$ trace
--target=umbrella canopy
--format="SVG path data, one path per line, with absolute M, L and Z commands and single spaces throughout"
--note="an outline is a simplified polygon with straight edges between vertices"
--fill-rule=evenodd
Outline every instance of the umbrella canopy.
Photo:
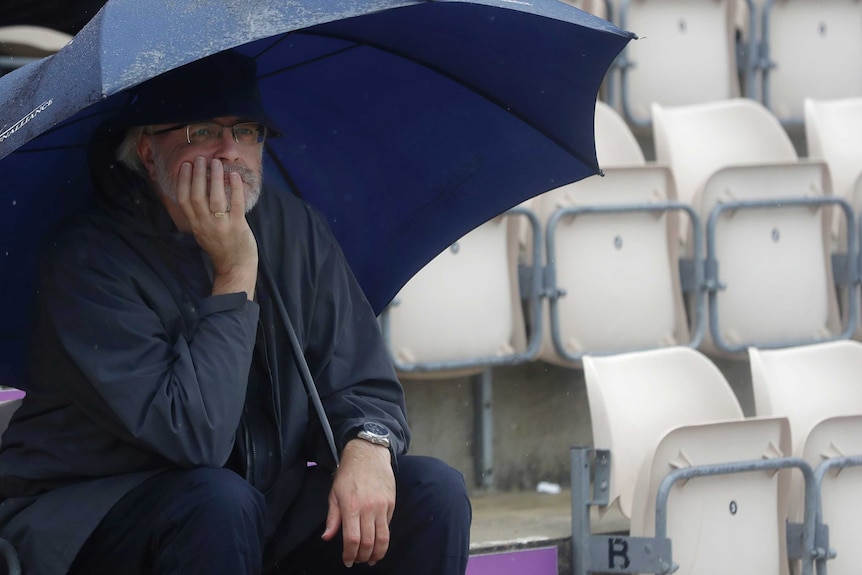
M 0 77 L 0 174 L 0 303 L 4 318 L 0 327 L 0 381 L 19 364 L 41 238 L 58 220 L 83 207 L 92 195 L 86 156 L 89 138 L 100 124 L 122 113 L 129 100 L 127 89 L 184 64 L 230 48 L 256 58 L 263 104 L 285 135 L 267 142 L 265 177 L 269 185 L 294 192 L 324 212 L 370 302 L 378 313 L 416 271 L 452 242 L 476 226 L 528 198 L 598 172 L 594 146 L 593 119 L 597 91 L 609 65 L 633 35 L 556 0 L 362 0 L 198 0 L 191 2 L 110 0 L 61 52 Z

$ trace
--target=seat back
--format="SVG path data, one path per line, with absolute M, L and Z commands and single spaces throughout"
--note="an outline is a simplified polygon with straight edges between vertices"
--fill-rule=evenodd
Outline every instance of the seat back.
M 667 511 L 667 536 L 672 540 L 673 562 L 679 565 L 678 575 L 695 574 L 777 575 L 787 571 L 784 519 L 787 502 L 788 472 L 759 471 L 724 475 L 699 477 L 675 484 L 671 491 Z M 775 458 L 789 455 L 790 435 L 787 419 L 781 418 L 757 418 L 753 419 L 707 423 L 674 428 L 663 435 L 655 447 L 648 451 L 637 481 L 631 527 L 631 536 L 655 536 L 656 494 L 665 475 L 677 469 L 695 466 Z
M 624 518 L 631 519 L 636 481 L 645 457 L 652 451 L 667 432 L 678 427 L 725 420 L 743 420 L 743 414 L 736 397 L 723 375 L 711 361 L 695 350 L 682 346 L 662 349 L 600 357 L 585 356 L 583 363 L 590 410 L 594 447 L 611 450 L 611 477 L 609 489 L 609 505 L 618 508 Z
M 509 218 L 500 216 L 471 231 L 431 261 L 404 286 L 386 312 L 391 352 L 398 368 L 402 366 L 426 365 L 428 369 L 399 369 L 400 375 L 407 377 L 467 375 L 481 371 L 484 365 L 502 357 L 524 351 L 526 338 L 517 279 L 517 249 Z M 474 367 L 457 367 L 452 365 L 466 362 L 475 363 Z
M 840 415 L 862 414 L 862 343 L 850 340 L 839 341 L 774 350 L 749 349 L 752 383 L 756 413 L 762 416 L 783 416 L 789 419 L 793 436 L 793 455 L 801 456 L 808 435 L 813 427 L 824 419 Z
M 817 100 L 807 97 L 804 102 L 804 123 L 808 155 L 812 159 L 824 160 L 830 169 L 834 195 L 848 199 L 851 199 L 853 185 L 862 172 L 862 97 L 833 100 Z
M 781 207 L 781 200 L 792 198 L 803 200 L 828 197 L 828 175 L 823 164 L 794 163 L 790 164 L 765 164 L 721 169 L 712 176 L 695 200 L 696 211 L 706 223 L 711 212 L 734 201 L 771 200 L 777 203 L 764 209 L 723 210 L 713 229 L 706 226 L 707 242 L 717 262 L 718 277 L 721 287 L 710 296 L 710 327 L 702 347 L 714 354 L 733 346 L 741 354 L 749 344 L 792 345 L 826 339 L 841 334 L 841 323 L 832 268 L 830 233 L 832 208 L 820 206 Z
M 756 411 L 758 415 L 788 417 L 793 439 L 793 454 L 804 459 L 814 468 L 830 457 L 862 454 L 862 356 L 862 343 L 847 340 L 800 347 L 772 350 L 749 349 L 749 354 Z M 858 467 L 827 474 L 823 487 L 824 520 L 830 527 L 830 547 L 844 550 L 839 556 L 854 548 L 862 502 L 858 487 L 861 475 Z M 801 522 L 803 515 L 802 499 L 803 487 L 800 478 L 793 476 L 790 491 L 789 521 Z M 829 561 L 829 573 L 852 573 L 858 567 L 851 556 L 841 561 Z
M 862 4 L 857 0 L 776 0 L 763 11 L 764 27 L 768 34 L 762 40 L 768 48 L 769 60 L 773 65 L 764 72 L 763 101 L 782 122 L 801 122 L 803 117 L 803 102 L 805 98 L 830 99 L 862 96 Z
M 679 200 L 693 205 L 695 196 L 712 174 L 722 168 L 737 165 L 764 163 L 795 162 L 798 158 L 790 138 L 772 114 L 761 105 L 749 99 L 734 99 L 694 105 L 672 107 L 656 104 L 652 106 L 654 144 L 657 162 L 669 165 L 673 173 Z
M 833 468 L 826 473 L 820 486 L 822 518 L 829 529 L 829 547 L 837 551 L 837 556 L 828 562 L 829 575 L 854 575 L 859 572 L 858 560 L 855 555 L 859 532 L 859 518 L 862 511 L 862 467 Z M 858 415 L 830 417 L 816 424 L 808 434 L 801 456 L 814 468 L 833 457 L 862 455 L 862 412 Z M 797 504 L 790 507 L 789 516 L 792 521 L 801 522 L 803 514 L 802 506 Z M 797 479 L 793 486 L 792 502 L 800 502 L 802 489 L 801 481 Z
M 670 164 L 681 201 L 689 201 L 702 220 L 706 234 L 704 246 L 715 251 L 717 271 L 708 265 L 708 272 L 717 274 L 710 302 L 710 326 L 702 348 L 710 352 L 744 352 L 747 344 L 793 344 L 827 338 L 840 332 L 841 323 L 834 291 L 829 236 L 832 208 L 824 203 L 803 208 L 780 205 L 783 198 L 801 202 L 828 202 L 832 188 L 823 162 L 800 162 L 785 130 L 768 110 L 752 100 L 739 99 L 677 108 L 653 106 L 657 158 Z M 773 202 L 768 208 L 725 209 L 730 202 Z M 722 213 L 711 231 L 709 218 L 715 209 Z
M 670 105 L 682 105 L 735 97 L 739 96 L 734 33 L 736 0 L 630 0 L 623 3 L 620 21 L 622 27 L 636 32 L 640 38 L 626 47 L 624 57 L 628 64 L 622 71 L 622 106 L 626 118 L 635 124 L 646 125 L 650 124 L 650 105 L 654 102 Z
M 546 232 L 546 264 L 553 269 L 557 287 L 565 293 L 547 306 L 540 358 L 550 362 L 565 365 L 577 364 L 581 355 L 624 351 L 686 344 L 689 334 L 678 271 L 677 212 L 635 211 L 639 207 L 659 207 L 676 198 L 668 168 L 645 164 L 642 152 L 630 130 L 620 116 L 605 104 L 598 102 L 596 112 L 596 137 L 598 158 L 605 171 L 605 177 L 594 177 L 550 191 L 537 198 L 534 208 Z M 626 207 L 632 211 L 594 213 L 589 210 Z M 564 210 L 586 210 L 561 216 Z
M 807 97 L 804 102 L 804 127 L 809 158 L 825 161 L 829 169 L 834 195 L 853 203 L 853 186 L 862 173 L 862 97 L 856 98 L 833 100 L 815 100 Z M 846 244 L 846 219 L 836 212 L 833 219 L 832 227 L 833 241 L 838 249 Z
M 593 178 L 549 192 L 542 197 L 537 213 L 546 226 L 548 263 L 553 266 L 556 285 L 563 294 L 548 306 L 552 315 L 546 323 L 540 356 L 547 361 L 564 364 L 576 361 L 579 355 L 626 351 L 686 344 L 690 338 L 679 276 L 678 233 L 677 213 L 627 211 L 612 213 L 581 213 L 554 218 L 555 213 L 569 209 L 602 209 L 608 207 L 660 206 L 674 199 L 671 176 L 666 168 L 654 166 L 606 168 L 604 178 Z M 564 357 L 556 347 L 563 347 Z
M 597 99 L 595 114 L 595 140 L 597 156 L 601 168 L 616 167 L 641 166 L 646 164 L 643 152 L 633 133 L 622 117 L 606 103 Z
M 41 58 L 52 54 L 58 51 L 72 39 L 71 35 L 60 31 L 40 26 L 22 25 L 14 25 L 10 26 L 0 26 L 0 54 L 17 57 Z

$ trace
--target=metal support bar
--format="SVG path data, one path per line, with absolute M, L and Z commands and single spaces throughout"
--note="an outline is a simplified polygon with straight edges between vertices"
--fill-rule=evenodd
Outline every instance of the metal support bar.
M 651 126 L 651 119 L 643 120 L 638 119 L 634 114 L 632 110 L 629 98 L 630 89 L 628 79 L 628 70 L 637 66 L 629 57 L 630 45 L 627 45 L 618 56 L 616 61 L 620 70 L 620 89 L 621 107 L 625 118 L 630 124 L 642 127 L 647 127 Z M 628 12 L 632 0 L 623 0 L 620 10 L 619 27 L 623 29 L 627 29 Z
M 787 553 L 789 561 L 798 561 L 803 559 L 807 556 L 804 545 L 805 524 L 787 522 L 786 527 Z M 817 521 L 815 527 L 815 549 L 828 550 L 828 558 L 830 559 L 835 557 L 834 551 L 829 550 L 829 526 Z M 817 568 L 818 575 L 825 575 L 825 571 L 818 567 Z
M 591 474 L 590 457 L 591 449 L 586 447 L 572 447 L 571 452 L 572 532 L 573 575 L 588 575 L 590 571 L 590 559 L 589 544 L 591 535 L 590 520 L 590 478 Z
M 762 9 L 761 22 L 760 43 L 760 47 L 758 55 L 758 68 L 761 72 L 761 103 L 768 109 L 772 110 L 771 103 L 770 78 L 770 70 L 775 67 L 775 63 L 771 61 L 769 41 L 770 37 L 770 22 L 771 10 L 775 0 L 767 0 Z
M 608 484 L 610 477 L 610 452 L 606 450 L 595 450 L 585 447 L 575 447 L 571 449 L 572 467 L 572 529 L 573 575 L 587 575 L 591 573 L 618 574 L 652 573 L 657 574 L 671 574 L 671 540 L 645 537 L 630 537 L 619 535 L 592 535 L 590 527 L 590 506 L 595 505 L 608 505 Z
M 610 65 L 605 77 L 605 83 L 606 89 L 605 96 L 605 100 L 611 107 L 615 107 L 616 103 L 616 91 L 615 74 L 618 67 L 618 58 L 616 58 Z M 612 0 L 604 0 L 604 2 L 606 13 L 606 20 L 612 23 L 614 22 L 613 5 Z
M 862 466 L 862 455 L 834 457 L 827 459 L 818 466 L 814 472 L 815 491 L 817 496 L 816 519 L 817 526 L 824 525 L 822 502 L 822 485 L 827 473 L 834 469 L 842 469 L 848 467 L 857 467 Z M 822 533 L 818 532 L 820 539 L 816 540 L 815 546 L 817 553 L 815 559 L 818 575 L 826 575 L 827 571 L 826 561 L 836 558 L 838 550 L 834 550 L 830 547 L 828 537 L 828 528 Z M 856 550 L 845 550 L 846 553 L 851 553 Z
M 476 468 L 477 486 L 487 489 L 494 487 L 493 429 L 493 404 L 492 373 L 490 367 L 473 377 L 474 401 L 474 460 Z
M 854 277 L 852 263 L 850 254 L 844 253 L 833 253 L 831 257 L 833 275 L 833 279 L 836 287 L 851 287 L 858 281 L 858 277 Z
M 745 90 L 744 95 L 748 98 L 757 100 L 756 80 L 758 65 L 758 55 L 759 45 L 757 37 L 757 11 L 753 0 L 746 0 L 746 4 L 749 12 L 749 37 L 746 43 L 739 42 L 737 46 L 738 68 L 743 74 L 745 81 Z
M 667 539 L 659 539 L 647 537 L 610 536 L 601 536 L 595 535 L 590 537 L 590 563 L 595 572 L 599 572 L 603 574 L 633 574 L 650 573 L 665 575 L 672 573 L 676 570 L 671 562 L 671 542 Z

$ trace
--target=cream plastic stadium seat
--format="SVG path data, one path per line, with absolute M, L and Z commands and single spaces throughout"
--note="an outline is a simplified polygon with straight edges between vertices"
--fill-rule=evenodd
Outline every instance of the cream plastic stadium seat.
M 656 448 L 661 438 L 671 429 L 717 421 L 743 420 L 743 413 L 736 397 L 722 374 L 710 360 L 695 350 L 682 347 L 669 348 L 599 357 L 587 356 L 583 358 L 585 379 L 589 402 L 594 447 L 611 450 L 611 479 L 609 489 L 609 508 L 617 507 L 625 519 L 632 519 L 634 493 L 638 476 L 648 453 Z
M 776 473 L 770 469 L 761 471 L 704 477 L 677 482 L 670 493 L 667 515 L 667 535 L 672 541 L 674 563 L 679 565 L 678 575 L 724 574 L 747 575 L 775 575 L 787 573 L 786 529 L 782 520 L 787 510 L 789 471 Z M 656 493 L 663 479 L 670 472 L 684 467 L 743 461 L 775 459 L 789 454 L 790 434 L 788 422 L 783 418 L 756 419 L 701 424 L 672 429 L 663 436 L 655 449 L 648 453 L 636 485 L 630 535 L 650 538 L 655 535 Z
M 763 28 L 769 32 L 761 40 L 772 64 L 763 74 L 763 101 L 783 123 L 800 123 L 803 117 L 803 102 L 806 97 L 818 99 L 832 99 L 862 96 L 862 4 L 857 0 L 775 0 L 763 8 Z
M 862 415 L 862 343 L 850 340 L 841 340 L 832 342 L 783 349 L 765 350 L 750 348 L 749 353 L 756 413 L 765 416 L 786 416 L 790 419 L 793 435 L 794 454 L 801 455 L 808 435 L 813 427 L 826 418 L 841 415 Z
M 809 158 L 825 161 L 829 168 L 834 195 L 848 201 L 853 209 L 857 222 L 856 233 L 859 234 L 858 217 L 862 212 L 862 195 L 855 194 L 856 183 L 862 176 L 862 97 L 833 100 L 817 100 L 806 98 L 804 104 L 804 125 Z M 832 230 L 832 244 L 836 254 L 847 254 L 847 220 L 837 209 L 833 215 Z M 847 289 L 841 289 L 842 311 L 846 322 L 848 312 Z M 854 336 L 858 339 L 862 338 L 862 329 L 858 325 Z M 858 286 L 854 286 L 853 293 L 859 302 Z
M 70 35 L 53 29 L 37 26 L 19 25 L 15 26 L 0 26 L 0 54 L 11 56 L 16 56 L 42 58 L 58 51 L 73 38 Z
M 654 102 L 670 105 L 682 105 L 740 96 L 735 50 L 736 0 L 628 0 L 623 3 L 619 21 L 622 27 L 636 32 L 640 38 L 625 48 L 622 76 L 622 107 L 627 121 L 639 125 L 648 125 L 650 121 L 650 105 Z
M 696 195 L 712 174 L 722 168 L 744 164 L 796 162 L 798 157 L 791 141 L 776 119 L 762 106 L 748 99 L 734 99 L 689 106 L 666 106 L 657 104 L 652 107 L 654 138 L 657 162 L 668 163 L 673 172 L 680 201 L 693 204 Z
M 583 213 L 565 215 L 561 210 L 645 206 L 660 207 L 676 199 L 668 168 L 645 163 L 642 151 L 622 118 L 605 103 L 596 102 L 596 136 L 597 156 L 606 176 L 590 178 L 546 193 L 535 199 L 534 208 L 547 234 L 546 258 L 562 296 L 551 300 L 546 308 L 540 358 L 561 365 L 577 365 L 583 353 L 598 354 L 688 344 L 690 336 L 679 276 L 677 225 L 678 212 L 629 211 L 612 213 Z
M 562 0 L 567 4 L 571 5 L 584 11 L 604 19 L 609 19 L 608 8 L 608 3 L 604 0 Z
M 830 169 L 834 194 L 849 200 L 856 180 L 862 172 L 862 97 L 831 100 L 816 100 L 806 97 L 804 104 L 805 132 L 809 158 L 824 160 Z
M 710 326 L 701 348 L 711 353 L 742 354 L 749 345 L 771 347 L 836 338 L 842 334 L 831 262 L 831 186 L 824 162 L 798 160 L 788 136 L 773 115 L 753 100 L 738 99 L 676 108 L 653 106 L 654 132 L 657 160 L 670 164 L 681 201 L 690 202 L 704 224 L 707 250 L 712 252 L 718 265 L 710 296 Z M 771 205 L 757 209 L 728 209 L 728 204 L 757 200 Z M 709 217 L 714 210 L 718 213 L 713 234 L 708 233 Z M 714 274 L 709 261 L 706 270 Z M 800 206 L 804 201 L 815 204 Z
M 824 522 L 829 528 L 829 547 L 837 552 L 837 556 L 828 562 L 828 574 L 833 575 L 857 575 L 859 571 L 858 551 L 859 519 L 862 508 L 862 467 L 835 468 L 824 475 L 820 488 L 822 517 Z M 816 468 L 830 458 L 862 455 L 862 415 L 829 417 L 818 423 L 808 434 L 802 456 L 812 467 Z M 803 513 L 797 506 L 790 509 L 790 519 L 799 522 Z
M 34 60 L 48 56 L 58 51 L 71 40 L 72 36 L 52 29 L 38 26 L 25 26 L 0 26 L 0 75 L 6 72 L 22 66 Z
M 525 330 L 517 279 L 517 247 L 511 221 L 518 218 L 500 216 L 482 225 L 467 234 L 425 266 L 400 291 L 386 312 L 391 354 L 402 377 L 452 377 L 477 373 L 489 365 L 525 350 Z
M 602 168 L 634 166 L 641 166 L 646 164 L 644 155 L 635 137 L 621 116 L 608 105 L 597 100 L 595 116 L 595 140 L 597 157 Z
M 700 465 L 778 458 L 790 453 L 788 422 L 782 418 L 744 419 L 738 401 L 721 372 L 703 354 L 688 348 L 672 348 L 604 357 L 584 357 L 584 368 L 592 421 L 594 446 L 611 451 L 609 511 L 616 508 L 629 520 L 631 536 L 654 536 L 656 492 L 662 479 L 673 470 Z M 672 542 L 674 563 L 680 564 L 679 574 L 738 574 L 764 575 L 784 573 L 784 533 L 779 517 L 786 512 L 786 479 L 783 474 L 761 471 L 694 479 L 674 485 L 668 510 L 668 534 Z
M 756 411 L 758 415 L 788 417 L 793 438 L 793 454 L 802 458 L 815 468 L 829 458 L 851 455 L 862 455 L 862 360 L 862 344 L 854 341 L 838 341 L 822 344 L 775 350 L 749 349 Z M 862 511 L 862 468 L 852 467 L 830 472 L 825 476 L 822 488 L 823 521 L 829 526 L 830 544 L 839 554 L 828 562 L 829 574 L 858 574 L 858 563 L 855 552 L 858 541 L 859 516 Z M 788 513 L 789 520 L 799 522 L 802 517 L 801 499 L 802 487 L 798 477 L 794 476 L 791 483 L 791 503 Z
M 808 155 L 812 159 L 825 161 L 829 167 L 834 195 L 853 203 L 853 189 L 856 181 L 862 173 L 862 97 L 833 100 L 815 100 L 807 97 L 804 102 L 804 124 Z M 845 244 L 846 220 L 836 216 L 833 226 L 834 241 L 840 246 Z

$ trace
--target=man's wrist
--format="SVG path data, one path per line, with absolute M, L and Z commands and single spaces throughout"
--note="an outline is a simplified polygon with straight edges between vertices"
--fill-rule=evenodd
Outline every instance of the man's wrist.
M 385 426 L 375 422 L 366 422 L 356 430 L 356 437 L 370 443 L 391 449 L 391 431 Z

